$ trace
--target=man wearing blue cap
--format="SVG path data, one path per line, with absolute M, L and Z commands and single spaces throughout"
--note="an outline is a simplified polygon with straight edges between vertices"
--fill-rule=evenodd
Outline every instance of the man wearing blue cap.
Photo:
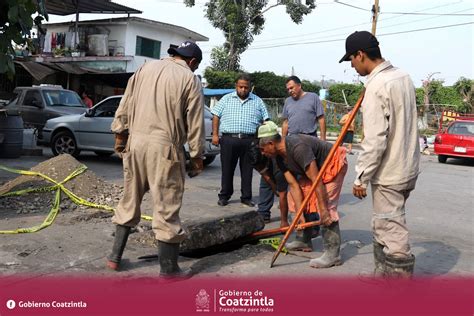
M 117 111 L 111 127 L 116 136 L 115 151 L 123 156 L 124 174 L 124 194 L 117 207 L 113 220 L 116 225 L 115 239 L 112 252 L 108 257 L 107 266 L 117 271 L 131 228 L 139 224 L 141 212 L 140 207 L 145 192 L 150 191 L 154 202 L 152 228 L 158 243 L 158 251 L 160 267 L 160 276 L 167 278 L 183 278 L 191 275 L 183 272 L 178 265 L 179 244 L 185 237 L 185 232 L 182 228 L 179 215 L 184 189 L 184 159 L 183 145 L 188 141 L 191 160 L 188 176 L 195 176 L 203 170 L 202 154 L 205 142 L 204 136 L 203 103 L 200 80 L 193 73 L 198 67 L 202 59 L 202 52 L 195 43 L 187 41 L 178 46 L 169 47 L 168 52 L 172 57 L 147 62 L 130 78 L 124 95 Z
M 405 205 L 410 193 L 414 189 L 419 172 L 419 152 L 415 88 L 409 75 L 382 58 L 378 40 L 370 32 L 362 31 L 351 34 L 346 40 L 346 53 L 339 62 L 350 61 L 353 68 L 362 76 L 367 76 L 365 96 L 362 105 L 364 133 L 365 137 L 361 145 L 363 150 L 359 156 L 356 167 L 356 177 L 353 187 L 353 194 L 361 199 L 366 197 L 368 184 L 372 183 L 373 209 L 372 223 L 375 269 L 375 275 L 386 276 L 412 277 L 414 268 L 415 258 L 410 249 L 405 214 Z

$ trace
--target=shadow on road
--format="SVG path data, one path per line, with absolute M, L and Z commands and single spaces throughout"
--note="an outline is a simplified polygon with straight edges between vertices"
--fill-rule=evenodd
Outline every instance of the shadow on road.
M 426 242 L 416 242 L 411 246 L 422 248 L 424 251 L 416 255 L 416 262 L 415 266 L 417 274 L 434 275 L 432 274 L 440 275 L 449 273 L 457 263 L 461 253 L 457 248 L 439 241 L 428 241 Z
M 450 165 L 469 166 L 474 166 L 474 159 L 464 158 L 448 158 L 446 164 Z

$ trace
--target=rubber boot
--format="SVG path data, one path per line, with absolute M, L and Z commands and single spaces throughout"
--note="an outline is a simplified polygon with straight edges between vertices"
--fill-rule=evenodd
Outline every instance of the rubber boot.
M 374 273 L 374 277 L 383 277 L 385 274 L 385 262 L 386 258 L 384 253 L 383 250 L 384 246 L 383 245 L 379 243 L 374 239 L 373 242 L 373 246 L 374 262 L 375 266 Z
M 160 267 L 160 278 L 166 280 L 183 280 L 192 277 L 192 271 L 189 269 L 184 270 L 180 269 L 178 264 L 179 250 L 179 243 L 167 243 L 162 241 L 158 241 L 158 255 Z
M 390 256 L 386 256 L 385 265 L 385 276 L 392 278 L 411 278 L 413 274 L 415 262 L 415 257 L 412 253 L 409 257 L 405 258 L 399 258 Z
M 112 252 L 107 258 L 107 267 L 113 270 L 118 271 L 120 263 L 123 253 L 125 247 L 130 233 L 131 227 L 120 225 L 116 225 L 115 239 L 113 245 Z
M 313 227 L 308 227 L 303 230 L 302 236 L 300 236 L 297 232 L 296 239 L 296 240 L 287 244 L 286 247 L 288 250 L 297 251 L 309 252 L 313 251 L 312 239 Z
M 322 227 L 322 236 L 324 248 L 325 249 L 323 255 L 318 258 L 310 260 L 310 266 L 314 268 L 328 268 L 334 266 L 342 265 L 342 261 L 340 255 L 340 248 L 341 242 L 340 231 L 338 222 L 333 222 L 330 226 Z

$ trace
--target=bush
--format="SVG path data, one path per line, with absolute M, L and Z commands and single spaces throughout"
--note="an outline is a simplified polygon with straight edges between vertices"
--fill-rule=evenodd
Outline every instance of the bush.
M 361 92 L 363 88 L 363 84 L 347 84 L 341 83 L 339 84 L 335 84 L 329 87 L 329 95 L 328 100 L 337 103 L 346 103 L 342 92 L 343 89 L 347 100 L 347 101 L 350 106 L 354 106 L 358 99 Z

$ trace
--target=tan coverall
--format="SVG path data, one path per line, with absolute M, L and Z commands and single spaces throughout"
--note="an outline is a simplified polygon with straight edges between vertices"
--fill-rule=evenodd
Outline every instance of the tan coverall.
M 124 194 L 112 219 L 115 224 L 134 227 L 140 220 L 140 207 L 144 193 L 150 190 L 154 205 L 152 227 L 157 240 L 170 243 L 179 243 L 186 237 L 180 221 L 179 214 L 184 189 L 185 163 L 183 144 L 188 140 L 190 157 L 199 157 L 203 153 L 205 140 L 204 135 L 203 102 L 200 82 L 183 60 L 167 58 L 161 60 L 148 62 L 141 67 L 129 80 L 127 87 L 112 124 L 112 131 L 117 134 L 128 130 L 129 136 L 126 148 L 123 154 L 124 184 Z

